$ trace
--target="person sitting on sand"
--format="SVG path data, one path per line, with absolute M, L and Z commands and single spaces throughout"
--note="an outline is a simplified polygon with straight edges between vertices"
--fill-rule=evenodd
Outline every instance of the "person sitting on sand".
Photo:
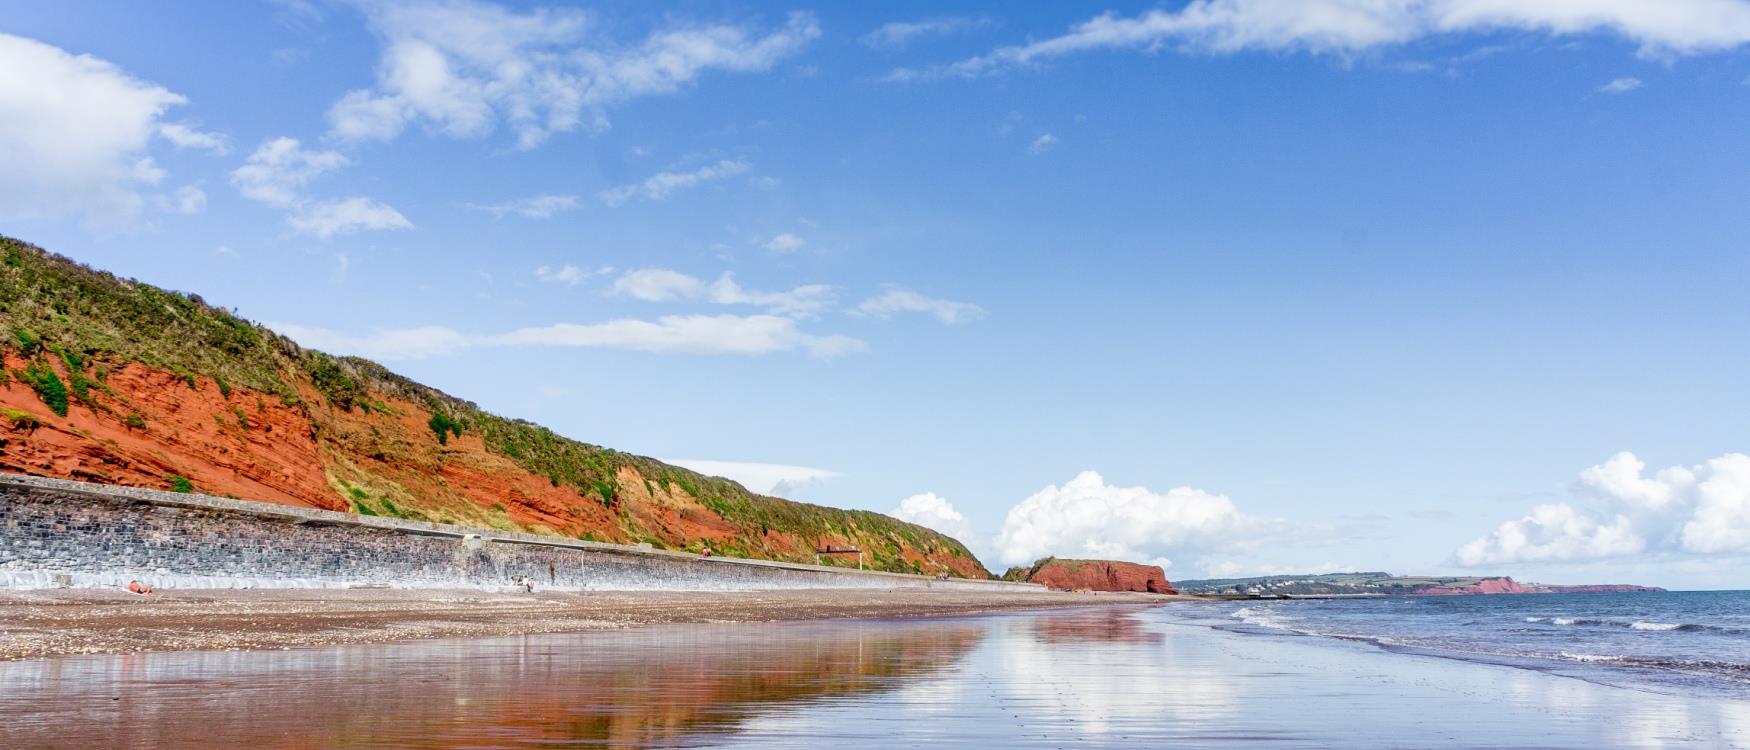
M 143 584 L 137 580 L 132 580 L 127 586 L 127 590 L 138 595 L 149 595 L 154 593 L 154 589 L 149 585 Z
M 702 549 L 701 556 L 703 558 L 708 558 L 712 556 L 710 548 L 706 547 Z

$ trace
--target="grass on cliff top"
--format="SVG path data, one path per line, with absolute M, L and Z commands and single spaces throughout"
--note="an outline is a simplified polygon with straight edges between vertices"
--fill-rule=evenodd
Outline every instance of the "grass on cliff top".
M 915 567 L 901 558 L 902 548 L 971 560 L 971 553 L 957 541 L 929 529 L 871 512 L 838 509 L 758 495 L 734 482 L 564 437 L 531 422 L 502 417 L 399 375 L 369 360 L 306 350 L 290 340 L 191 294 L 174 292 L 91 268 L 0 234 L 0 331 L 6 345 L 30 359 L 60 352 L 73 372 L 90 365 L 114 368 L 133 361 L 181 375 L 192 389 L 211 379 L 227 398 L 236 386 L 279 395 L 285 403 L 313 408 L 299 398 L 297 385 L 303 382 L 321 394 L 326 406 L 346 411 L 386 411 L 382 397 L 391 396 L 423 406 L 433 414 L 428 437 L 434 445 L 467 435 L 479 436 L 490 451 L 505 456 L 525 470 L 611 508 L 619 492 L 617 474 L 622 467 L 631 466 L 652 482 L 681 489 L 744 531 L 737 551 L 754 553 L 758 538 L 771 529 L 808 541 L 831 535 L 857 540 L 875 568 L 912 573 Z M 56 413 L 63 413 L 54 386 L 41 378 Z M 93 384 L 82 377 L 74 386 Z

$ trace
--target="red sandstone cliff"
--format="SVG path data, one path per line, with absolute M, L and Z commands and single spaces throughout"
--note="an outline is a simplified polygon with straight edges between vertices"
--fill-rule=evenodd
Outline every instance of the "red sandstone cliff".
M 1116 561 L 1045 558 L 1030 568 L 1015 568 L 1005 578 L 1035 583 L 1059 590 L 1119 591 L 1171 594 L 1179 593 L 1165 577 L 1162 567 Z
M 497 416 L 363 360 L 314 353 L 198 298 L 98 272 L 0 235 L 0 471 L 138 487 L 191 491 L 290 505 L 496 528 L 567 537 L 713 552 L 732 556 L 869 567 L 892 571 L 988 579 L 989 574 L 961 543 L 928 529 L 874 513 L 829 508 L 760 495 L 730 481 L 560 436 L 533 423 Z M 859 556 L 818 556 L 822 547 L 859 548 Z

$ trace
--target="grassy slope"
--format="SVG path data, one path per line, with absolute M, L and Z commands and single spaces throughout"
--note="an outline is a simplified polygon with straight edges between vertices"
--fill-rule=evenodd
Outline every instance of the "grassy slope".
M 963 576 L 986 574 L 961 543 L 931 530 L 868 511 L 848 511 L 758 495 L 729 480 L 706 476 L 651 459 L 568 439 L 536 424 L 487 413 L 473 404 L 403 378 L 371 361 L 303 349 L 288 339 L 205 303 L 199 296 L 176 293 L 95 270 L 0 235 L 0 334 L 15 360 L 30 363 L 4 376 L 32 383 L 50 411 L 65 412 L 55 403 L 55 380 L 73 403 L 112 412 L 104 374 L 133 363 L 175 373 L 192 388 L 210 381 L 228 396 L 234 388 L 276 398 L 279 405 L 302 410 L 331 461 L 325 472 L 342 504 L 363 512 L 445 518 L 410 493 L 372 492 L 372 474 L 357 467 L 371 461 L 427 461 L 426 472 L 442 471 L 443 452 L 415 448 L 407 431 L 395 432 L 396 420 L 418 419 L 430 430 L 422 438 L 446 445 L 464 435 L 481 440 L 486 451 L 551 484 L 573 489 L 577 500 L 613 509 L 626 497 L 680 496 L 707 509 L 740 532 L 714 545 L 723 553 L 813 561 L 812 552 L 763 543 L 771 532 L 797 540 L 846 539 L 864 547 L 870 567 L 903 572 L 935 572 L 940 566 L 920 565 L 920 557 L 947 564 Z M 603 537 L 642 539 L 665 546 L 662 538 L 631 527 L 604 532 Z M 628 466 L 644 479 L 643 492 L 628 492 L 618 485 Z M 621 526 L 636 526 L 621 510 Z M 561 533 L 538 525 L 531 531 Z M 59 369 L 61 378 L 44 375 Z

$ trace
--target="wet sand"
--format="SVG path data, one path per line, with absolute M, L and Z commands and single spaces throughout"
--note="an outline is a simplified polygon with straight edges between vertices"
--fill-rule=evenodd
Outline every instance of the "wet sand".
M 610 629 L 666 623 L 750 622 L 844 618 L 942 616 L 983 612 L 1167 600 L 1156 595 L 1027 592 L 999 593 L 934 590 L 807 590 L 744 592 L 693 592 L 489 593 L 476 590 L 182 590 L 145 596 L 110 590 L 65 589 L 0 593 L 0 660 L 79 654 L 196 650 L 271 649 L 453 637 L 478 637 Z
M 1750 703 L 1620 688 L 1527 669 L 1395 653 L 1338 639 L 1235 633 L 1176 620 L 1184 607 L 1111 606 L 969 617 L 666 625 L 605 631 L 262 651 L 150 653 L 34 659 L 0 664 L 0 746 L 11 748 L 356 747 L 459 748 L 555 747 L 602 748 L 1143 748 L 1515 748 L 1746 748 L 1750 742 Z

